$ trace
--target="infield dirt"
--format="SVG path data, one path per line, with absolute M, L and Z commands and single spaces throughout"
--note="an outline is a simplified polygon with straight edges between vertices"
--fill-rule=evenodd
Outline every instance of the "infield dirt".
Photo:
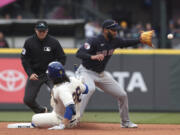
M 122 128 L 121 129 L 120 124 L 116 124 L 96 123 L 87 123 L 83 122 L 77 127 L 72 129 L 58 130 L 37 129 L 25 129 L 21 128 L 17 129 L 8 129 L 6 125 L 13 122 L 1 122 L 0 125 L 0 135 L 59 135 L 57 134 L 62 135 L 180 135 L 180 125 L 174 125 L 162 124 L 164 125 L 158 124 L 140 124 L 139 123 L 138 128 L 131 129 L 127 128 Z

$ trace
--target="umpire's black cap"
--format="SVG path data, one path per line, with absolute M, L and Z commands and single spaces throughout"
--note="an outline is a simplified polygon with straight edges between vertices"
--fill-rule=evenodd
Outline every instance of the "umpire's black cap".
M 120 28 L 119 24 L 114 20 L 108 19 L 104 21 L 102 25 L 103 29 L 108 29 L 117 30 L 121 29 Z
M 40 30 L 47 30 L 48 29 L 48 25 L 46 21 L 37 21 L 36 26 L 35 24 L 35 29 Z

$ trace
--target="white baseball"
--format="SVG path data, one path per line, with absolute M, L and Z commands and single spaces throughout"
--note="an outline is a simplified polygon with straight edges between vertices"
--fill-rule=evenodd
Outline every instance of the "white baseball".
M 167 35 L 168 40 L 169 39 L 173 39 L 174 37 L 174 35 L 170 33 L 170 34 Z

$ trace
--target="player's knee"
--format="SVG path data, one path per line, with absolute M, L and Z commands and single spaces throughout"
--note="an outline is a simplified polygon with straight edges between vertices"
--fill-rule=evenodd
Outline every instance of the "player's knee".
M 124 93 L 123 93 L 122 97 L 123 99 L 127 99 L 128 97 L 126 92 Z
M 32 122 L 35 127 L 38 127 L 38 120 L 39 122 L 37 115 L 36 114 L 32 116 Z
M 31 105 L 33 102 L 34 101 L 30 98 L 24 98 L 23 100 L 26 105 L 31 106 Z
M 33 123 L 35 127 L 41 127 L 41 124 L 43 120 L 41 117 L 41 114 L 36 114 L 32 116 L 32 123 Z
M 123 92 L 118 96 L 122 99 L 126 99 L 127 98 L 127 94 L 124 90 L 124 92 Z

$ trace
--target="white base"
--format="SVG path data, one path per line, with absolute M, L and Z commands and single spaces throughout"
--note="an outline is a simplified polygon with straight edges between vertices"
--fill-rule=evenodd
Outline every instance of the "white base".
M 13 124 L 9 124 L 8 123 L 7 128 L 35 128 L 30 124 L 32 123 L 15 123 Z

